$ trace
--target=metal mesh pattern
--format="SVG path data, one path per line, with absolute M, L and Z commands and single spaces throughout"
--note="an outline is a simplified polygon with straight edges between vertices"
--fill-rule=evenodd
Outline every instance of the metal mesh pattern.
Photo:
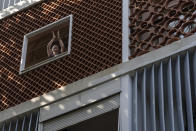
M 121 62 L 121 33 L 122 35 L 121 26 L 121 0 L 55 0 L 48 1 L 45 1 L 7 18 L 0 20 L 0 93 L 0 111 L 40 95 L 66 85 L 95 73 L 113 66 Z M 39 68 L 22 75 L 18 75 L 20 63 L 23 38 L 24 35 L 70 14 L 73 14 L 72 45 L 71 54 Z
M 190 0 L 131 0 L 130 7 L 130 13 L 131 11 L 130 19 L 130 25 L 131 33 L 130 38 L 131 42 L 130 46 L 131 54 L 130 59 L 143 54 L 171 43 L 180 39 L 191 35 L 196 32 L 196 1 Z

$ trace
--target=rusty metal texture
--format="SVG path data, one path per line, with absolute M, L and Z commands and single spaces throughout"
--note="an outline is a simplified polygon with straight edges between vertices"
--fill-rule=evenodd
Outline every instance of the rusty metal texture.
M 131 59 L 137 56 L 144 54 L 153 50 L 169 44 L 173 42 L 193 34 L 196 32 L 196 1 L 194 0 L 131 0 L 130 7 L 130 27 L 131 33 L 130 38 L 129 36 L 131 42 L 129 46 L 131 51 L 131 55 L 129 58 Z
M 106 69 L 115 65 L 121 63 L 121 43 L 122 36 L 121 23 L 122 19 L 121 8 L 121 0 L 45 0 L 45 1 L 8 17 L 0 20 L 0 111 L 16 105 L 48 92 L 76 81 Z M 19 75 L 19 69 L 24 35 L 70 14 L 73 14 L 72 44 L 71 54 L 48 64 L 21 75 Z

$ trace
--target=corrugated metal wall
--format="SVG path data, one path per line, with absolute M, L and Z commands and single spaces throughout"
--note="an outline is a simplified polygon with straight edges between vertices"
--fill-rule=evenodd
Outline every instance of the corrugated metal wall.
M 39 118 L 39 112 L 37 111 L 33 112 L 32 112 L 21 116 L 13 119 L 11 120 L 9 120 L 3 123 L 0 123 L 0 131 L 36 131 L 38 130 Z
M 135 131 L 192 131 L 196 130 L 196 122 L 195 118 L 196 108 L 196 50 L 192 51 L 187 51 L 186 53 L 177 55 L 178 56 L 167 58 L 169 59 L 154 64 L 148 67 L 146 67 L 135 72 L 134 76 L 131 76 L 132 86 L 132 108 L 131 108 L 133 116 L 132 123 L 132 130 Z
M 0 0 L 0 11 L 2 11 L 4 9 L 9 8 L 7 7 L 12 6 L 21 1 L 25 1 L 23 0 Z

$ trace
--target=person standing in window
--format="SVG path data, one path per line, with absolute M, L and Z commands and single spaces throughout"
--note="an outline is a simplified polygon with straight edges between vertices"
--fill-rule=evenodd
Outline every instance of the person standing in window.
M 58 55 L 64 52 L 64 44 L 60 37 L 60 34 L 58 29 L 57 34 L 57 38 L 53 30 L 51 33 L 52 33 L 52 38 L 50 42 L 48 43 L 47 47 L 47 51 L 48 57 L 53 57 Z

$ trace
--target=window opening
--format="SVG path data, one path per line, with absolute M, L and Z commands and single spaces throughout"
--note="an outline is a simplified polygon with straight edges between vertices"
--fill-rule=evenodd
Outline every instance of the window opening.
M 111 111 L 95 117 L 85 121 L 79 123 L 75 125 L 69 127 L 59 131 L 118 131 L 118 116 L 119 110 L 117 109 L 112 111 Z
M 48 25 L 30 33 L 24 36 L 23 48 L 22 55 L 21 63 L 20 72 L 21 73 L 31 70 L 45 64 L 57 59 L 70 53 L 71 43 L 71 37 L 72 15 L 66 17 Z

